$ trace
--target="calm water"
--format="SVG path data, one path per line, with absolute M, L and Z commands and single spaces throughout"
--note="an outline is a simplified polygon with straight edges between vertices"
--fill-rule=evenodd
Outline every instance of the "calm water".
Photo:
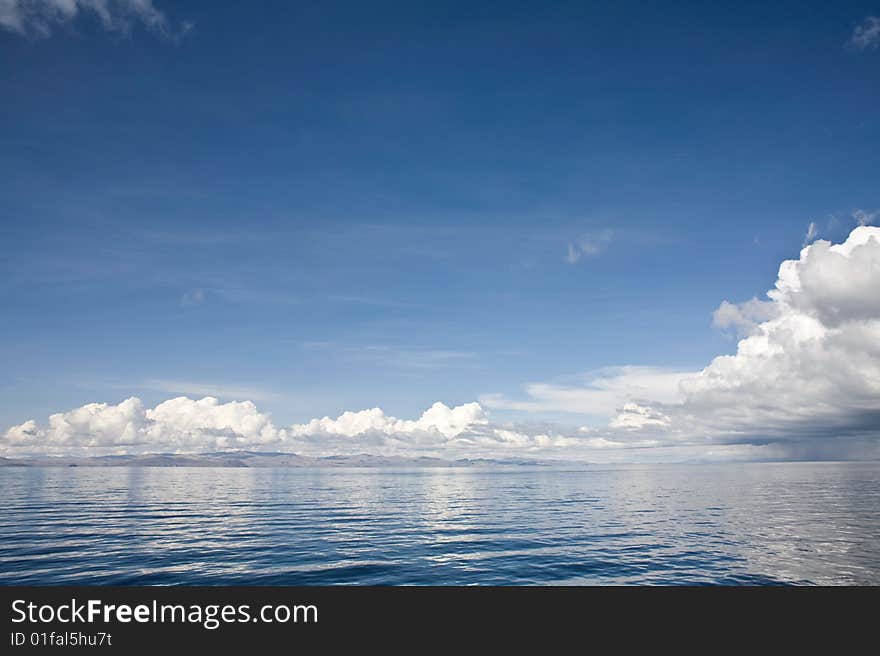
M 817 583 L 828 584 L 880 583 L 880 464 L 752 464 L 748 465 L 595 467 L 576 470 L 519 469 L 497 470 L 447 469 L 395 470 L 3 468 L 0 475 L 0 584 L 423 584 Z

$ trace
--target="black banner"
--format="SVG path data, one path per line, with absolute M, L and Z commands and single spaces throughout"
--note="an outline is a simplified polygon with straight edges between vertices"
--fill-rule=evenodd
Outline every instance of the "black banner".
M 579 644 L 589 648 L 597 639 L 612 640 L 622 646 L 691 645 L 702 635 L 711 635 L 726 645 L 756 646 L 774 638 L 781 646 L 825 640 L 839 649 L 865 631 L 872 646 L 878 588 L 818 589 L 790 588 L 482 588 L 301 587 L 1 587 L 5 632 L 3 653 L 79 650 L 96 650 L 129 653 L 142 650 L 213 649 L 317 648 L 330 649 L 350 645 L 437 647 L 459 649 L 478 637 L 502 644 L 542 648 Z

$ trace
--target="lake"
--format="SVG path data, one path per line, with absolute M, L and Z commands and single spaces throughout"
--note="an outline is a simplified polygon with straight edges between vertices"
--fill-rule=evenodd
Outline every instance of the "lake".
M 186 468 L 0 468 L 0 584 L 411 584 L 422 585 L 521 584 L 536 585 L 631 584 L 880 584 L 880 463 L 769 463 L 757 464 L 406 469 Z

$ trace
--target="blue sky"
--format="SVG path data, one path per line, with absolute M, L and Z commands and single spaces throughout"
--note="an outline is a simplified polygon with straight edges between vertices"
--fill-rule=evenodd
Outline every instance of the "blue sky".
M 255 401 L 280 424 L 376 406 L 395 416 L 414 417 L 438 399 L 452 406 L 496 393 L 515 398 L 528 382 L 564 382 L 600 367 L 634 365 L 697 371 L 718 354 L 735 352 L 737 341 L 711 325 L 720 301 L 743 302 L 772 288 L 780 261 L 797 257 L 810 221 L 820 237 L 841 242 L 854 226 L 853 210 L 879 208 L 880 49 L 852 44 L 854 29 L 880 10 L 877 2 L 705 3 L 413 3 L 165 2 L 153 0 L 165 23 L 156 30 L 133 18 L 129 30 L 108 29 L 89 11 L 51 23 L 51 35 L 0 29 L 0 305 L 0 427 L 93 401 L 117 402 L 134 394 L 150 404 L 181 394 Z M 533 419 L 563 420 L 550 409 Z

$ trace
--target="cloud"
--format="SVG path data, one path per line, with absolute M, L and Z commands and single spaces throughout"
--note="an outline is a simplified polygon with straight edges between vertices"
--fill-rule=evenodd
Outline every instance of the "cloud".
M 748 450 L 725 450 L 730 445 L 768 446 L 762 453 L 778 457 L 880 457 L 880 227 L 859 226 L 839 245 L 820 239 L 803 248 L 798 259 L 782 262 L 774 288 L 767 293 L 767 300 L 754 299 L 738 305 L 726 301 L 715 311 L 714 320 L 718 326 L 733 326 L 743 335 L 734 354 L 719 356 L 700 372 L 667 371 L 641 367 L 608 368 L 570 385 L 536 383 L 526 387 L 527 399 L 512 399 L 497 395 L 480 399 L 489 407 L 533 412 L 556 411 L 612 416 L 607 427 L 586 429 L 613 442 L 658 450 L 706 449 L 708 445 L 726 445 L 724 453 L 744 453 Z
M 582 454 L 585 449 L 607 448 L 612 442 L 574 428 L 560 429 L 548 425 L 502 424 L 492 422 L 481 405 L 473 402 L 452 407 L 436 402 L 416 420 L 399 419 L 388 415 L 380 408 L 344 413 L 334 419 L 326 417 L 301 424 L 294 424 L 285 430 L 285 447 L 298 453 L 315 456 L 365 453 L 410 456 L 430 455 L 448 458 L 526 456 L 564 451 Z
M 368 452 L 387 455 L 462 454 L 486 455 L 501 452 L 543 448 L 565 444 L 567 438 L 544 431 L 521 433 L 508 427 L 491 425 L 480 405 L 474 402 L 453 407 L 437 402 L 415 420 L 400 419 L 387 415 L 379 408 L 344 413 L 334 419 L 327 417 L 280 428 L 251 401 L 220 402 L 212 396 L 197 400 L 181 396 L 160 403 L 153 408 L 145 408 L 140 399 L 133 397 L 114 405 L 91 403 L 64 413 L 52 414 L 44 427 L 33 420 L 11 427 L 0 440 L 0 450 L 8 455 L 37 454 L 94 455 L 99 454 L 173 452 L 186 453 L 241 449 L 293 452 L 310 455 L 323 455 Z
M 868 454 L 880 456 L 880 291 L 880 228 L 858 226 L 841 245 L 819 240 L 801 250 L 799 259 L 782 262 L 775 287 L 767 293 L 769 306 L 760 306 L 767 319 L 753 322 L 746 337 L 738 342 L 735 354 L 719 356 L 696 375 L 683 378 L 680 385 L 681 403 L 645 402 L 638 414 L 653 417 L 656 412 L 667 418 L 660 444 L 707 442 L 775 445 L 776 453 L 799 457 L 847 457 Z M 624 408 L 610 426 L 634 426 L 633 411 Z
M 497 394 L 483 395 L 479 401 L 489 408 L 542 413 L 558 412 L 607 417 L 626 404 L 649 400 L 654 402 L 675 403 L 682 399 L 678 384 L 685 378 L 694 375 L 695 371 L 682 371 L 656 367 L 636 366 L 605 367 L 586 373 L 576 378 L 571 384 L 533 383 L 525 387 L 526 399 L 513 399 Z
M 624 429 L 628 430 L 633 429 L 642 429 L 650 427 L 668 427 L 672 424 L 670 418 L 666 415 L 654 409 L 634 403 L 626 403 L 615 417 L 611 421 L 609 425 L 612 428 Z
M 472 368 L 480 366 L 478 353 L 465 351 L 427 349 L 390 349 L 386 347 L 380 347 L 371 353 L 362 352 L 358 357 L 368 360 L 373 359 L 388 366 L 404 369 L 423 369 L 428 370 L 450 368 Z
M 389 368 L 413 371 L 427 371 L 451 368 L 473 368 L 481 366 L 480 356 L 476 352 L 441 349 L 432 349 L 382 344 L 367 344 L 363 345 L 332 342 L 309 342 L 300 344 L 301 348 L 326 351 L 328 355 L 345 361 L 366 363 L 378 368 Z
M 335 435 L 353 437 L 366 433 L 382 433 L 388 435 L 434 431 L 447 438 L 453 438 L 473 426 L 489 424 L 481 406 L 474 402 L 451 408 L 437 401 L 416 421 L 402 420 L 386 416 L 380 407 L 356 412 L 346 412 L 335 419 L 328 418 L 314 419 L 307 423 L 291 426 L 291 433 L 298 436 L 319 435 Z
M 880 210 L 870 211 L 859 209 L 855 209 L 852 213 L 852 217 L 858 225 L 862 226 L 871 225 L 880 215 Z
M 281 451 L 316 456 L 368 453 L 379 455 L 462 457 L 520 456 L 563 451 L 581 453 L 586 449 L 607 449 L 619 445 L 605 438 L 576 429 L 559 430 L 549 426 L 492 424 L 480 404 L 473 402 L 451 407 L 439 402 L 432 405 L 418 419 L 408 420 L 389 416 L 380 408 L 344 413 L 335 418 L 327 417 L 285 427 L 276 426 L 269 415 L 262 412 L 250 401 L 222 403 L 212 396 L 197 400 L 182 396 L 165 401 L 152 408 L 145 408 L 140 399 L 133 397 L 114 405 L 91 403 L 67 412 L 51 415 L 46 426 L 30 420 L 9 429 L 0 440 L 0 452 L 10 456 L 45 454 L 70 455 L 91 455 L 151 453 L 191 453 L 233 450 Z
M 733 327 L 738 336 L 746 336 L 753 333 L 759 324 L 774 317 L 777 311 L 777 307 L 772 301 L 763 301 L 753 298 L 741 304 L 731 303 L 725 300 L 713 313 L 713 326 L 720 328 Z
M 38 452 L 55 450 L 63 452 L 78 448 L 98 448 L 131 447 L 140 441 L 145 423 L 145 413 L 140 399 L 132 397 L 114 406 L 103 403 L 91 403 L 65 413 L 57 413 L 50 416 L 46 427 L 38 426 L 33 419 L 11 428 L 5 433 L 5 446 L 13 448 L 21 447 L 27 450 L 33 449 Z
M 116 405 L 92 402 L 72 411 L 50 415 L 47 426 L 41 426 L 32 420 L 8 430 L 3 441 L 6 450 L 33 453 L 131 453 L 161 451 L 190 452 L 274 444 L 283 439 L 283 433 L 274 428 L 267 414 L 260 413 L 251 401 L 222 403 L 210 396 L 196 401 L 183 396 L 158 404 L 155 408 L 145 409 L 140 399 L 132 397 Z
M 815 240 L 818 235 L 818 225 L 814 222 L 810 222 L 806 233 L 803 245 L 805 246 Z
M 880 433 L 880 228 L 857 227 L 841 245 L 819 240 L 802 250 L 799 259 L 782 262 L 775 287 L 767 293 L 774 308 L 773 317 L 757 325 L 749 336 L 738 342 L 736 354 L 717 357 L 696 376 L 682 381 L 683 403 L 675 411 L 680 421 L 718 432 L 739 433 L 750 436 L 767 435 L 793 439 L 818 432 L 830 439 L 837 433 Z
M 197 401 L 182 395 L 146 409 L 137 397 L 116 404 L 94 403 L 50 416 L 45 426 L 32 419 L 10 428 L 0 440 L 0 449 L 4 454 L 190 452 L 230 449 L 274 450 L 314 455 L 365 453 L 412 456 L 473 457 L 536 456 L 600 461 L 727 460 L 798 458 L 880 458 L 880 227 L 859 226 L 839 245 L 820 239 L 802 249 L 797 259 L 783 261 L 767 300 L 752 299 L 739 305 L 725 302 L 715 312 L 715 324 L 735 326 L 744 334 L 733 354 L 718 356 L 700 371 L 631 366 L 598 369 L 564 383 L 536 383 L 526 386 L 523 399 L 490 394 L 475 402 L 452 407 L 437 402 L 416 419 L 398 419 L 375 407 L 280 428 L 250 400 L 222 403 L 210 395 Z M 498 422 L 485 409 L 532 413 L 557 412 L 603 419 L 600 423 L 581 427 L 531 421 Z
M 613 231 L 608 229 L 587 233 L 579 238 L 579 239 L 568 244 L 565 259 L 569 264 L 574 264 L 584 257 L 588 257 L 597 255 L 603 251 L 612 240 L 613 236 Z
M 880 17 L 874 16 L 867 16 L 860 24 L 856 26 L 850 39 L 849 44 L 856 49 L 862 51 L 880 48 Z
M 849 320 L 880 320 L 880 246 L 880 228 L 861 226 L 852 231 L 844 243 L 833 245 L 829 241 L 821 240 L 802 250 L 799 259 L 781 263 L 775 288 L 768 292 L 768 296 L 779 308 L 783 315 L 819 320 L 826 327 L 836 327 Z
M 192 23 L 184 22 L 177 28 L 172 28 L 164 13 L 155 7 L 152 0 L 0 0 L 0 28 L 25 36 L 49 37 L 55 28 L 72 22 L 81 15 L 90 15 L 98 19 L 103 28 L 109 31 L 128 34 L 136 23 L 151 31 L 165 37 L 178 37 L 192 30 Z
M 285 431 L 276 429 L 268 415 L 259 411 L 252 401 L 235 401 L 221 404 L 216 398 L 206 397 L 196 401 L 187 397 L 178 397 L 158 404 L 155 408 L 146 410 L 144 414 L 145 423 L 142 432 L 143 442 L 149 445 L 163 445 L 163 449 L 178 451 L 198 451 L 235 448 L 265 448 L 276 447 L 285 439 Z
M 206 298 L 204 290 L 200 289 L 196 289 L 185 293 L 181 297 L 179 303 L 181 307 L 190 307 L 203 304 Z

